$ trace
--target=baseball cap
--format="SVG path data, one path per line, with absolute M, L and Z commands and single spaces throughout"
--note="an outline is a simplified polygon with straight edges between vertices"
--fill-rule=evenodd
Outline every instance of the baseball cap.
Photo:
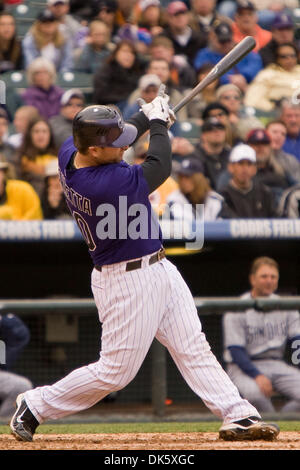
M 61 100 L 61 106 L 66 106 L 70 101 L 73 97 L 79 98 L 83 100 L 83 101 L 85 100 L 84 95 L 80 89 L 73 88 L 73 89 L 68 90 L 62 95 Z
M 43 23 L 49 22 L 53 22 L 58 20 L 56 18 L 52 13 L 52 12 L 48 10 L 45 10 L 41 12 L 37 15 L 37 20 Z
M 203 132 L 207 132 L 211 131 L 215 129 L 224 129 L 225 131 L 225 127 L 217 118 L 211 117 L 212 118 L 207 118 L 204 122 L 201 128 L 202 133 Z
M 248 0 L 238 0 L 236 3 L 236 11 L 238 11 L 246 9 L 250 10 L 255 11 L 256 9 L 255 5 L 250 1 Z
M 69 4 L 69 0 L 47 0 L 47 5 L 50 6 L 51 6 L 61 3 L 65 4 Z
M 247 138 L 246 140 L 247 144 L 255 144 L 257 143 L 270 144 L 271 141 L 269 135 L 265 129 L 262 129 L 258 128 L 256 129 L 252 129 L 247 136 Z
M 111 12 L 116 12 L 118 9 L 118 4 L 116 0 L 101 0 L 97 7 L 98 12 L 105 9 Z
M 226 42 L 232 40 L 233 34 L 233 32 L 231 26 L 226 22 L 219 22 L 213 27 L 213 31 L 214 31 L 220 43 Z
M 186 4 L 181 1 L 174 1 L 168 4 L 166 11 L 169 15 L 175 15 L 179 13 L 183 13 L 189 10 L 188 9 L 186 5 Z
M 229 115 L 229 111 L 228 110 L 222 103 L 218 102 L 213 102 L 209 104 L 204 108 L 202 115 L 203 120 L 206 120 L 209 116 L 210 111 L 215 110 L 222 110 L 227 116 Z
M 229 162 L 234 163 L 235 163 L 239 162 L 243 160 L 247 160 L 253 163 L 256 163 L 256 153 L 254 149 L 248 145 L 244 144 L 239 144 L 232 149 L 229 158 Z
M 150 86 L 154 86 L 159 87 L 161 83 L 161 81 L 157 75 L 153 74 L 147 74 L 143 76 L 142 76 L 139 81 L 138 88 L 141 90 L 145 90 Z
M 290 15 L 289 15 L 285 13 L 277 13 L 275 16 L 271 26 L 273 30 L 274 29 L 277 29 L 294 28 L 294 23 Z
M 158 0 L 141 0 L 139 3 L 140 9 L 143 11 L 147 9 L 148 7 L 153 6 L 160 6 L 160 1 Z
M 184 159 L 183 159 L 179 167 L 176 171 L 178 174 L 188 176 L 192 175 L 196 173 L 203 173 L 204 169 L 203 165 L 201 161 L 195 158 L 186 158 Z

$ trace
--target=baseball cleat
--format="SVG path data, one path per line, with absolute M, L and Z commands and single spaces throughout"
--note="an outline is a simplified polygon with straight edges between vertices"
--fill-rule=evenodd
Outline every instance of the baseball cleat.
M 16 411 L 11 420 L 10 425 L 11 431 L 14 436 L 17 440 L 28 441 L 33 441 L 33 435 L 39 423 L 31 412 L 27 405 L 23 394 L 19 394 L 16 400 Z
M 279 427 L 276 424 L 263 422 L 260 418 L 254 416 L 250 416 L 250 417 L 224 425 L 220 428 L 219 433 L 219 437 L 224 440 L 230 441 L 245 440 L 265 440 L 270 441 L 275 440 L 278 435 L 280 431 Z

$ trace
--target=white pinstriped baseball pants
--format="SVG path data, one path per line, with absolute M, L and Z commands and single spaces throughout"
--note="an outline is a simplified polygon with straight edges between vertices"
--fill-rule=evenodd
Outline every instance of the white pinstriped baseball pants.
M 238 391 L 214 356 L 205 338 L 191 292 L 175 266 L 165 258 L 149 267 L 148 262 L 151 255 L 143 257 L 141 269 L 125 272 L 126 262 L 104 267 L 101 273 L 94 269 L 92 273 L 92 289 L 102 325 L 102 343 L 100 359 L 96 362 L 75 370 L 51 386 L 42 386 L 26 392 L 25 399 L 31 411 L 40 423 L 48 419 L 58 419 L 90 407 L 112 392 L 124 388 L 136 375 L 155 337 L 167 347 L 180 372 L 190 387 L 203 401 L 209 409 L 226 423 L 252 415 L 260 416 L 257 410 L 247 401 L 241 398 Z

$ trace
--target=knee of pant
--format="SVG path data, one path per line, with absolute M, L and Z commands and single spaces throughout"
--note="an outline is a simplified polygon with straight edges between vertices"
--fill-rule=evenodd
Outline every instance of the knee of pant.
M 118 365 L 107 367 L 107 365 L 100 359 L 95 365 L 97 375 L 102 384 L 102 388 L 103 387 L 111 392 L 113 391 L 117 391 L 122 389 L 132 381 L 136 374 L 135 370 L 129 373 L 127 367 L 118 367 Z
M 15 383 L 14 388 L 14 392 L 17 394 L 22 393 L 33 388 L 33 385 L 30 380 L 24 377 L 24 378 L 22 377 Z

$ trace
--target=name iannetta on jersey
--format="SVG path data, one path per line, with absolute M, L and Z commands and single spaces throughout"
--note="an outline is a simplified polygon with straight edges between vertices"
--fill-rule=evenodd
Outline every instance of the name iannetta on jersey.
M 64 194 L 67 200 L 68 201 L 77 209 L 91 216 L 92 216 L 91 202 L 89 198 L 83 196 L 67 185 L 63 174 L 59 169 L 59 175 Z

